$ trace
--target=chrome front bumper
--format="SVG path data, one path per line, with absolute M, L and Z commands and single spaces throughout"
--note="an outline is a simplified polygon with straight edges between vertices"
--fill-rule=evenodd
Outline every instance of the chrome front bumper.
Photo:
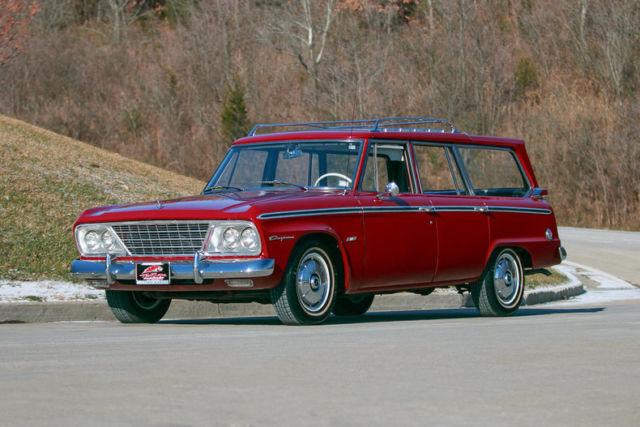
M 229 260 L 220 260 L 214 261 L 201 259 L 198 253 L 192 261 L 180 261 L 170 262 L 171 279 L 192 281 L 197 284 L 201 284 L 205 279 L 224 279 L 265 277 L 273 273 L 275 263 L 273 259 Z M 108 256 L 104 261 L 85 260 L 77 259 L 71 262 L 71 275 L 78 279 L 104 281 L 109 285 L 116 281 L 135 280 L 135 263 L 131 261 L 119 261 Z

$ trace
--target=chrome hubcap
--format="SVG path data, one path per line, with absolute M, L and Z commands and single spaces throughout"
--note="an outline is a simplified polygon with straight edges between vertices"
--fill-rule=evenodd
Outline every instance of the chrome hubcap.
M 332 271 L 325 253 L 318 249 L 312 249 L 303 256 L 298 266 L 296 277 L 296 288 L 299 302 L 304 310 L 310 314 L 319 314 L 326 310 L 327 304 L 330 298 L 333 285 L 333 278 Z
M 514 256 L 509 253 L 503 253 L 496 261 L 493 280 L 494 288 L 496 296 L 501 305 L 507 308 L 514 306 L 517 302 L 522 285 L 522 281 L 520 269 L 518 262 Z

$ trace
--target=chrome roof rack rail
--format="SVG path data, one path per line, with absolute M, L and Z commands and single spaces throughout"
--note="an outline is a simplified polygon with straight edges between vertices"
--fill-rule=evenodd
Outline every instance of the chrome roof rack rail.
M 278 123 L 272 123 L 256 124 L 247 135 L 254 136 L 261 130 L 268 129 L 289 128 L 283 132 L 291 132 L 309 130 L 362 130 L 374 132 L 439 132 L 444 133 L 448 127 L 448 132 L 455 133 L 460 132 L 448 120 L 430 117 L 389 117 L 385 118 L 380 118 L 361 120 L 328 121 L 308 122 Z M 439 129 L 432 129 L 432 125 Z

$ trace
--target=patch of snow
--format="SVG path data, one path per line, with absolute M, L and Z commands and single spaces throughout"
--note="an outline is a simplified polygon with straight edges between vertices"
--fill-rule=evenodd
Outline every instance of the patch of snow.
M 637 289 L 635 286 L 623 280 L 603 271 L 584 265 L 572 262 L 565 262 L 567 265 L 580 270 L 579 273 L 599 283 L 598 288 L 615 289 Z
M 85 301 L 100 300 L 105 298 L 103 290 L 95 289 L 85 284 L 60 281 L 16 281 L 0 280 L 0 303 L 18 303 L 41 302 Z
M 587 292 L 567 300 L 560 302 L 553 302 L 545 305 L 564 306 L 578 304 L 599 304 L 605 302 L 640 299 L 640 289 L 623 280 L 616 277 L 608 273 L 577 263 L 564 261 L 560 266 L 554 267 L 563 273 L 572 280 L 579 280 L 578 276 L 585 276 L 597 283 L 597 288 L 586 288 Z

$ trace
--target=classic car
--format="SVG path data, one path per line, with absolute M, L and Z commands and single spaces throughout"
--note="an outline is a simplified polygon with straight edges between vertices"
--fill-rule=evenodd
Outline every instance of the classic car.
M 281 322 L 292 325 L 321 323 L 331 316 L 356 316 L 366 313 L 378 293 L 409 292 L 426 295 L 436 288 L 455 287 L 460 292 L 469 292 L 481 315 L 502 316 L 513 314 L 522 303 L 526 273 L 560 263 L 566 254 L 559 239 L 554 214 L 546 198 L 547 191 L 539 187 L 522 140 L 471 135 L 458 131 L 448 121 L 421 116 L 351 121 L 261 124 L 255 126 L 248 136 L 235 141 L 200 195 L 176 199 L 92 208 L 82 213 L 72 227 L 80 256 L 70 264 L 73 275 L 106 290 L 106 298 L 116 318 L 123 322 L 156 322 L 166 314 L 172 299 L 203 300 L 215 302 L 255 302 L 272 304 Z

